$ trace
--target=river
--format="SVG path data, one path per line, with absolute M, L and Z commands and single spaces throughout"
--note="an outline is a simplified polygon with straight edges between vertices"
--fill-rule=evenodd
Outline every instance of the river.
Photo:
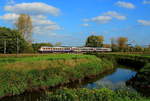
M 103 74 L 100 75 L 95 78 L 84 80 L 83 82 L 71 84 L 67 85 L 67 87 L 72 88 L 86 88 L 91 89 L 108 88 L 114 90 L 118 89 L 122 89 L 126 90 L 135 91 L 131 86 L 127 86 L 126 83 L 126 81 L 130 79 L 135 76 L 137 72 L 134 70 L 130 68 L 132 67 L 127 67 L 118 65 L 117 68 L 111 71 L 108 71 Z M 2 99 L 2 101 L 39 101 L 40 98 L 40 101 L 41 101 L 43 96 L 44 96 L 44 92 L 34 92 L 32 93 L 25 93 L 21 95 L 17 96 L 9 97 Z

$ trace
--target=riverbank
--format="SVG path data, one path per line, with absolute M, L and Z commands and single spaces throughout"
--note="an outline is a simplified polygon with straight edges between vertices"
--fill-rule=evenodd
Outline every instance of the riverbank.
M 21 94 L 26 91 L 41 90 L 45 90 L 49 88 L 50 87 L 62 86 L 65 84 L 79 80 L 77 81 L 79 81 L 85 78 L 90 78 L 106 71 L 114 68 L 112 62 L 109 61 L 105 59 L 101 59 L 96 57 L 96 56 L 85 55 L 67 54 L 49 54 L 51 55 L 27 56 L 21 56 L 17 57 L 13 56 L 10 57 L 4 56 L 0 58 L 0 97 L 8 96 L 17 95 Z
M 98 57 L 108 59 L 114 62 L 115 63 L 116 62 L 120 64 L 125 65 L 139 67 L 140 70 L 140 67 L 144 67 L 147 63 L 150 63 L 150 54 L 131 54 L 123 53 L 125 54 L 121 53 L 102 53 L 100 54 L 92 54 L 95 55 Z
M 149 80 L 150 74 L 150 63 L 147 63 L 144 67 L 140 69 L 138 73 L 137 73 L 135 77 L 134 77 L 128 81 L 127 80 L 127 85 L 131 86 L 139 92 L 140 92 L 144 95 L 146 96 L 150 96 L 150 78 Z
M 63 88 L 64 89 L 60 89 L 55 92 L 47 92 L 46 96 L 44 97 L 42 101 L 149 101 L 150 99 L 143 97 L 139 94 L 134 92 L 132 92 L 121 90 L 112 91 L 112 90 L 104 88 L 100 89 L 94 89 L 92 90 L 84 88 L 77 89 L 73 89 Z
M 113 61 L 113 63 L 117 63 L 125 65 L 137 67 L 132 69 L 134 69 L 138 70 L 138 72 L 135 77 L 131 78 L 133 79 L 128 80 L 126 84 L 129 86 L 131 86 L 139 92 L 145 96 L 150 96 L 150 78 L 149 80 L 150 74 L 150 54 L 128 54 L 112 53 L 106 53 L 102 54 L 93 54 L 96 55 L 98 57 L 107 59 L 111 61 Z

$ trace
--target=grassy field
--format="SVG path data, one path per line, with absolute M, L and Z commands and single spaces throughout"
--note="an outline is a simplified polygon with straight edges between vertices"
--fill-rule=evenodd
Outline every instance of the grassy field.
M 27 90 L 31 90 L 40 88 L 41 89 L 46 89 L 49 87 L 54 87 L 58 85 L 62 85 L 66 83 L 73 82 L 76 80 L 80 80 L 84 78 L 85 77 L 87 77 L 101 73 L 105 71 L 113 68 L 113 64 L 109 61 L 105 59 L 101 59 L 96 57 L 97 56 L 84 55 L 78 54 L 80 55 L 74 54 L 46 54 L 42 55 L 21 55 L 16 57 L 15 55 L 9 56 L 11 57 L 5 56 L 1 56 L 0 59 L 0 96 L 20 94 Z
M 20 63 L 24 62 L 25 63 L 32 62 L 41 61 L 46 60 L 44 61 L 55 60 L 64 60 L 75 59 L 88 58 L 92 58 L 88 55 L 84 55 L 74 54 L 18 54 L 20 55 L 13 54 L 9 54 L 7 55 L 0 55 L 0 67 L 4 67 L 2 66 L 5 65 L 12 63 L 16 63 L 16 62 Z

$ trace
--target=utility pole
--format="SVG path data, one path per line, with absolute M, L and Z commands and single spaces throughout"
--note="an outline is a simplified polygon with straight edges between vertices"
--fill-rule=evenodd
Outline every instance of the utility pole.
M 6 44 L 7 46 L 6 40 L 5 38 L 4 43 L 4 54 L 6 54 L 6 46 L 7 48 Z
M 16 48 L 17 52 L 16 52 L 18 55 L 19 51 L 19 40 L 17 36 L 16 40 L 17 42 L 17 48 L 16 46 L 17 50 Z

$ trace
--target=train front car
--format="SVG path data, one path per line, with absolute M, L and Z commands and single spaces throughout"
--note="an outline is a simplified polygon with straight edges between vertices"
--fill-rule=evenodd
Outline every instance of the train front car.
M 39 50 L 40 53 L 66 53 L 73 52 L 72 47 L 52 47 L 42 46 Z
M 49 49 L 48 48 L 50 47 L 44 46 L 40 47 L 40 49 L 38 51 L 41 53 L 49 53 Z

